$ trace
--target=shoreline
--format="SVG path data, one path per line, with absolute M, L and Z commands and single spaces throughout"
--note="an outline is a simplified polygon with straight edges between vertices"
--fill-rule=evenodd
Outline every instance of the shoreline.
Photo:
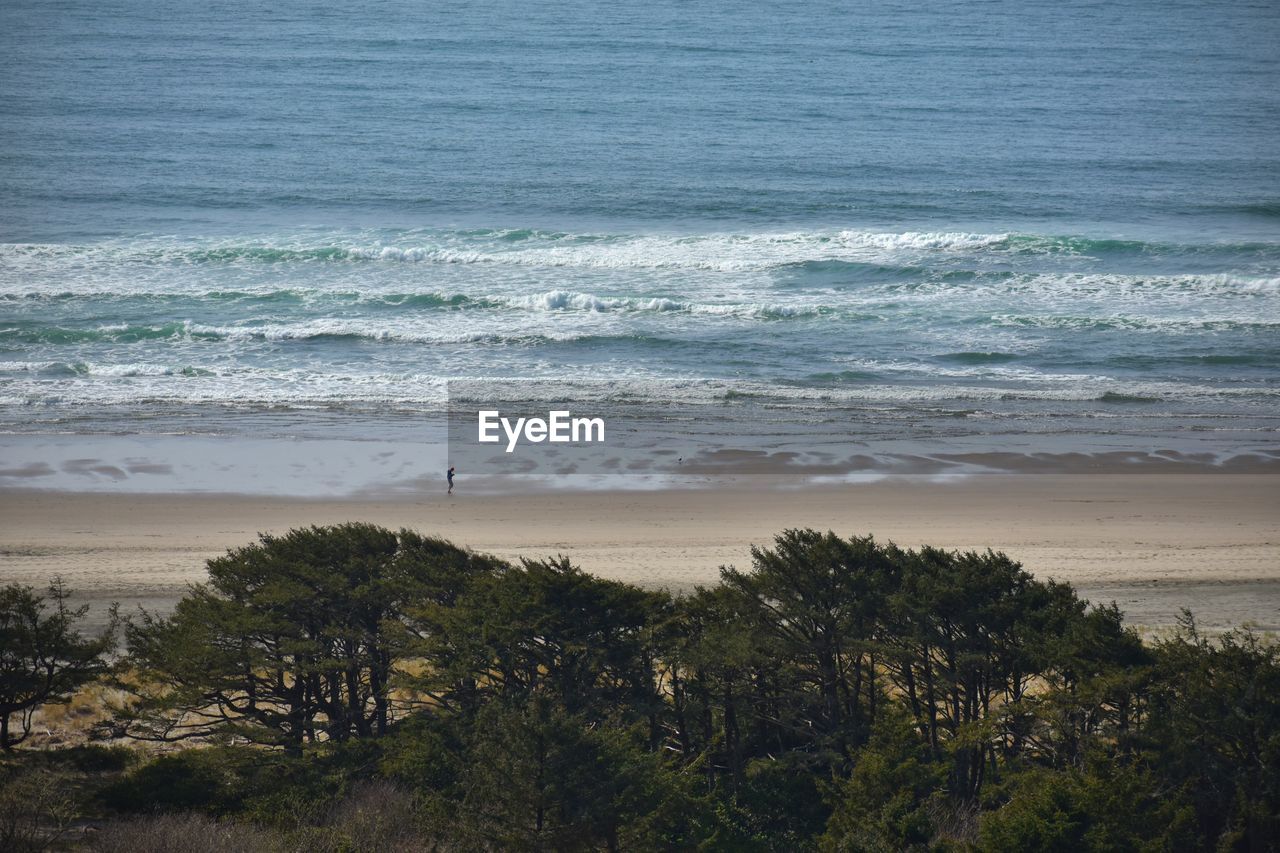
M 1057 476 L 1280 475 L 1280 448 L 1266 444 L 1208 449 L 1189 435 L 1160 441 L 1132 436 L 968 436 L 927 443 L 907 438 L 868 441 L 811 434 L 759 445 L 710 435 L 693 442 L 690 435 L 649 436 L 643 444 L 603 447 L 523 448 L 512 456 L 495 449 L 426 440 L 407 431 L 371 438 L 353 434 L 181 435 L 25 433 L 0 434 L 0 491 L 150 495 L 233 495 L 357 501 L 374 499 L 414 500 L 442 485 L 444 470 L 456 465 L 469 491 L 496 497 L 517 493 L 734 490 L 743 484 L 772 491 L 863 485 L 874 481 Z
M 43 585 L 56 573 L 100 616 L 109 602 L 167 610 L 189 584 L 203 580 L 205 560 L 254 540 L 259 532 L 279 533 L 296 526 L 363 520 L 389 527 L 409 527 L 509 559 L 566 554 L 585 570 L 601 576 L 679 592 L 716 581 L 720 565 L 750 566 L 750 545 L 767 543 L 785 527 L 811 527 L 874 537 L 902 545 L 1004 551 L 1039 577 L 1069 581 L 1095 603 L 1117 601 L 1130 623 L 1149 630 L 1169 627 L 1182 607 L 1191 607 L 1204 628 L 1216 631 L 1248 623 L 1273 632 L 1280 627 L 1280 475 L 1222 473 L 1066 474 L 993 475 L 955 479 L 903 478 L 765 491 L 745 485 L 676 490 L 556 491 L 501 495 L 468 493 L 463 480 L 452 499 L 440 493 L 342 498 L 300 498 L 221 494 L 136 494 L 0 490 L 0 583 Z

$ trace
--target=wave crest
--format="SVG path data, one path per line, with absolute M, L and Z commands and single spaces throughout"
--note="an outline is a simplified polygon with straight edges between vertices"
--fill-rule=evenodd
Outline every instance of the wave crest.
M 1003 232 L 923 231 L 891 232 L 852 230 L 758 233 L 645 234 L 571 233 L 527 229 L 497 230 L 424 229 L 408 231 L 378 231 L 220 241 L 144 237 L 83 245 L 45 244 L 0 244 L 0 265 L 18 267 L 96 263 L 216 265 L 374 263 L 480 264 L 607 269 L 688 269 L 735 272 L 834 262 L 906 261 L 934 256 L 989 254 L 1091 255 L 1260 253 L 1271 258 L 1280 256 L 1280 243 L 1178 245 L 1078 236 Z

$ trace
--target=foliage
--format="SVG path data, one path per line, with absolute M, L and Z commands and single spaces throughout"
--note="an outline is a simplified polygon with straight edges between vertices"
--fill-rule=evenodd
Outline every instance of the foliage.
M 206 744 L 126 768 L 113 753 L 83 759 L 117 775 L 97 800 L 117 813 L 148 816 L 116 821 L 95 842 L 102 849 L 173 849 L 183 832 L 259 850 L 456 849 L 548 850 L 635 849 L 895 851 L 906 850 L 1271 850 L 1280 836 L 1280 648 L 1245 630 L 1207 638 L 1190 619 L 1168 640 L 1144 644 L 1115 606 L 1090 606 L 1067 584 L 1038 580 L 1003 553 L 918 550 L 808 530 L 785 531 L 770 548 L 754 548 L 751 571 L 723 570 L 721 583 L 678 598 L 587 575 L 563 557 L 511 565 L 408 532 L 347 524 L 269 537 L 211 563 L 210 584 L 193 589 L 170 618 L 143 617 L 128 628 L 131 651 L 121 678 L 138 698 L 127 721 L 138 738 L 198 738 Z
M 478 715 L 467 739 L 464 769 L 451 796 L 435 800 L 441 816 L 440 831 L 464 848 L 577 850 L 598 849 L 654 849 L 673 846 L 683 840 L 692 791 L 685 779 L 645 747 L 644 732 L 614 725 L 601 725 L 572 713 L 547 697 L 534 697 L 522 704 L 493 703 Z
M 1155 676 L 1146 700 L 1147 712 L 1142 729 L 1131 738 L 1128 744 L 1147 759 L 1155 772 L 1180 790 L 1181 799 L 1193 809 L 1199 835 L 1219 849 L 1260 849 L 1259 844 L 1280 844 L 1280 648 L 1247 630 L 1227 632 L 1214 641 L 1200 633 L 1189 613 L 1184 616 L 1180 632 L 1155 647 Z
M 409 636 L 403 622 L 408 604 L 450 600 L 471 576 L 495 570 L 499 563 L 409 531 L 394 532 L 366 524 L 347 524 L 336 527 L 297 529 L 281 537 L 262 536 L 259 542 L 209 562 L 210 583 L 194 587 L 167 619 L 145 613 L 126 628 L 133 678 L 123 683 L 137 698 L 129 715 L 131 735 L 165 741 L 221 735 L 298 750 L 303 742 L 337 741 L 386 733 L 392 716 L 391 687 L 397 664 L 403 660 Z
M 228 821 L 219 821 L 197 813 L 150 815 L 111 822 L 95 833 L 89 845 L 95 853 L 171 853 L 176 850 L 185 853 L 221 853 L 232 850 L 260 853 L 286 853 L 290 848 L 271 832 L 256 827 Z
M 88 605 L 73 609 L 67 604 L 70 593 L 56 577 L 43 597 L 31 587 L 12 583 L 0 590 L 0 749 L 9 750 L 29 737 L 33 713 L 43 705 L 67 702 L 79 687 L 103 674 L 108 666 L 106 656 L 114 649 L 116 624 L 114 607 L 107 628 L 96 638 L 82 638 L 75 625 L 87 613 Z M 17 732 L 10 723 L 17 719 Z
M 752 548 L 754 571 L 747 575 L 728 568 L 721 573 L 724 587 L 740 599 L 747 628 L 757 630 L 766 641 L 765 652 L 771 668 L 787 677 L 771 680 L 766 693 L 785 713 L 772 715 L 774 732 L 768 732 L 782 743 L 809 742 L 826 762 L 847 761 L 851 749 L 864 741 L 882 700 L 873 637 L 875 620 L 897 575 L 896 550 L 879 548 L 871 537 L 846 539 L 810 530 L 788 530 L 777 538 L 774 549 Z
M 938 761 L 928 743 L 920 738 L 913 721 L 901 710 L 885 714 L 878 723 L 868 744 L 858 751 L 852 771 L 848 777 L 827 787 L 832 811 L 820 844 L 826 851 L 901 851 L 927 848 L 936 833 L 930 809 L 931 801 L 945 788 L 946 766 Z
M 49 768 L 39 767 L 24 773 L 6 773 L 0 780 L 0 850 L 16 853 L 33 853 L 53 848 L 66 833 L 77 812 L 77 804 L 69 789 L 67 774 Z
M 631 713 L 644 720 L 659 710 L 660 700 L 656 693 L 651 625 L 663 598 L 625 584 L 593 578 L 562 559 L 529 562 L 475 579 L 449 607 L 434 601 L 416 612 L 422 635 L 428 638 L 420 648 L 430 674 L 425 680 L 436 702 L 472 713 L 487 701 L 520 702 L 535 696 L 551 696 L 571 714 Z
M 115 810 L 129 812 L 199 810 L 214 814 L 230 812 L 238 808 L 243 798 L 242 774 L 237 772 L 237 764 L 243 765 L 250 756 L 238 755 L 235 751 L 215 749 L 193 749 L 159 757 L 134 769 L 131 773 L 106 787 L 100 794 L 103 803 Z

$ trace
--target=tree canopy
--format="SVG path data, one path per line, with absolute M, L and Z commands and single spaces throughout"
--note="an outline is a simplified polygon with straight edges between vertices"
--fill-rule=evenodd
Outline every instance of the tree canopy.
M 678 596 L 594 577 L 564 557 L 508 563 L 404 530 L 350 524 L 268 536 L 211 562 L 209 583 L 194 587 L 169 616 L 132 619 L 120 682 L 134 694 L 123 718 L 133 736 L 226 744 L 167 757 L 126 774 L 103 796 L 121 810 L 147 803 L 249 820 L 315 842 L 298 818 L 367 784 L 389 785 L 414 849 L 991 850 L 1270 850 L 1280 834 L 1280 650 L 1248 629 L 1207 637 L 1188 616 L 1177 632 L 1144 643 L 1115 605 L 1090 605 L 1067 584 L 1036 578 L 1003 553 L 905 549 L 867 537 L 794 529 L 753 550 L 750 568 L 724 568 L 719 583 Z
M 77 624 L 88 611 L 88 604 L 75 609 L 67 605 L 70 593 L 56 577 L 43 596 L 29 586 L 11 583 L 0 590 L 0 748 L 7 752 L 30 736 L 33 713 L 42 706 L 67 701 L 78 688 L 105 673 L 108 666 L 106 657 L 115 647 L 116 620 L 113 609 L 107 628 L 97 637 L 85 638 L 79 634 Z

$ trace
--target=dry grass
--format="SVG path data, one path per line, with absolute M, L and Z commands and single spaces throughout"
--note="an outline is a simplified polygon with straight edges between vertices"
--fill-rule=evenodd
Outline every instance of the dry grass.
M 242 851 L 246 853 L 287 853 L 290 849 L 277 834 L 249 825 L 220 820 L 194 813 L 141 817 L 113 822 L 87 835 L 89 849 L 103 853 L 221 853 L 227 851 Z
M 71 824 L 77 813 L 77 804 L 66 775 L 42 769 L 24 773 L 0 785 L 0 849 L 9 853 L 29 853 L 51 849 L 70 831 Z
M 32 721 L 32 735 L 24 746 L 42 748 L 82 745 L 91 739 L 91 732 L 97 723 L 110 718 L 113 706 L 122 701 L 125 695 L 120 691 L 100 683 L 91 683 L 83 687 L 71 697 L 68 702 L 47 704 L 35 712 Z
M 320 829 L 307 834 L 307 849 L 322 853 L 340 853 L 353 849 L 366 849 L 397 853 L 421 850 L 428 846 L 422 836 L 422 825 L 417 799 L 387 780 L 372 780 L 355 785 L 347 796 L 335 803 L 324 817 Z
M 364 850 L 397 853 L 441 848 L 424 834 L 415 797 L 386 781 L 372 781 L 355 786 L 348 795 L 303 824 L 287 830 L 264 827 L 192 813 L 143 816 L 114 821 L 86 836 L 89 848 L 100 853 L 220 853 L 231 850 L 246 853 L 347 853 Z

